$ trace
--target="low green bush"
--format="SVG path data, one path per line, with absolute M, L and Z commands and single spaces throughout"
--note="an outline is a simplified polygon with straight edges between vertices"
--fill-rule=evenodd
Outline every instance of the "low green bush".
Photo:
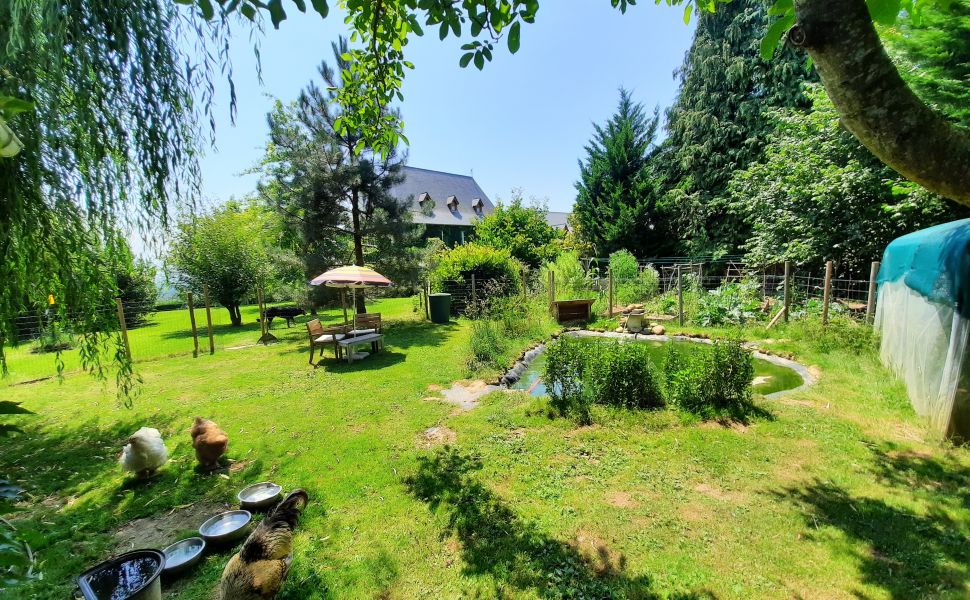
M 564 335 L 546 345 L 545 354 L 546 360 L 543 378 L 550 397 L 550 402 L 553 408 L 562 415 L 574 415 L 581 424 L 591 424 L 590 406 L 592 398 L 585 388 L 583 383 L 588 355 L 587 345 Z
M 822 325 L 819 317 L 810 317 L 794 319 L 789 323 L 784 331 L 786 336 L 795 339 L 805 340 L 813 349 L 821 353 L 827 353 L 838 350 L 846 350 L 854 353 L 875 352 L 878 348 L 878 342 L 879 338 L 872 326 L 856 321 L 849 317 L 839 314 L 831 314 L 827 324 Z
M 546 264 L 540 271 L 540 280 L 544 289 L 548 284 L 550 271 L 554 274 L 554 281 L 556 289 L 556 295 L 558 299 L 572 299 L 592 297 L 593 293 L 590 282 L 580 260 L 578 253 L 571 251 L 566 251 L 559 254 L 554 261 Z
M 495 281 L 502 282 L 502 292 L 507 294 L 516 293 L 520 290 L 522 266 L 507 250 L 497 249 L 469 243 L 445 251 L 436 256 L 435 268 L 429 273 L 433 289 L 440 290 L 444 281 L 468 281 L 473 274 L 478 282 Z
M 696 323 L 706 327 L 726 325 L 742 325 L 761 316 L 759 309 L 763 300 L 761 291 L 756 281 L 748 279 L 737 283 L 728 283 L 706 293 L 700 293 L 697 309 L 693 319 Z
M 665 405 L 659 376 L 649 356 L 648 348 L 642 344 L 613 342 L 609 344 L 590 344 L 584 382 L 590 389 L 593 403 L 636 409 L 655 408 Z
M 498 324 L 489 320 L 475 320 L 472 324 L 472 334 L 470 338 L 470 346 L 471 352 L 469 369 L 473 371 L 484 368 L 500 368 L 504 366 L 503 359 L 506 349 L 505 340 L 498 329 Z
M 637 260 L 632 253 L 625 249 L 621 249 L 610 254 L 609 259 L 610 270 L 614 278 L 622 280 L 631 280 L 637 277 L 639 270 L 639 265 Z
M 651 266 L 647 266 L 630 279 L 619 279 L 614 272 L 615 300 L 617 304 L 624 305 L 635 303 L 644 303 L 657 296 L 659 289 L 659 273 Z
M 662 407 L 664 403 L 659 374 L 650 360 L 647 348 L 641 344 L 616 342 L 608 344 L 590 343 L 564 336 L 547 346 L 544 380 L 549 391 L 552 405 L 560 414 L 573 414 L 582 424 L 590 423 L 590 407 L 593 403 L 634 409 Z
M 672 344 L 668 346 L 663 372 L 666 383 L 666 402 L 702 417 L 733 416 L 743 415 L 751 404 L 751 383 L 754 373 L 754 366 L 752 354 L 738 341 L 716 341 L 709 347 L 688 351 L 675 348 Z

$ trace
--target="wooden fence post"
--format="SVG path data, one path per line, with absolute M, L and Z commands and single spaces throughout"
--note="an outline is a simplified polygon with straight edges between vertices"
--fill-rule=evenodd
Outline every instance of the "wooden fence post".
M 430 320 L 430 309 L 429 305 L 430 287 L 430 280 L 426 280 L 425 284 L 422 291 L 424 298 L 426 320 Z M 345 320 L 346 322 L 346 306 L 344 306 Z
M 122 302 L 120 298 L 116 298 L 116 306 L 121 335 L 124 344 L 127 357 L 130 363 L 132 361 L 132 357 L 124 314 Z
M 783 301 L 784 319 L 786 323 L 789 321 L 790 308 L 791 302 L 791 275 L 792 261 L 785 261 L 784 266 L 784 284 L 783 282 L 784 296 Z
M 698 270 L 698 275 L 697 273 L 698 281 L 698 286 L 700 290 L 706 289 L 704 285 L 703 272 L 703 262 L 697 264 Z
M 524 305 L 527 301 L 527 287 L 528 283 L 527 268 L 523 266 L 521 273 L 521 292 L 522 302 Z
M 474 272 L 471 276 L 471 295 L 473 303 L 477 303 L 477 293 L 476 278 Z
M 866 314 L 866 323 L 869 324 L 873 323 L 876 299 L 877 287 L 877 279 L 879 270 L 881 265 L 880 261 L 872 261 L 871 268 L 867 301 Z
M 823 325 L 827 323 L 828 320 L 829 306 L 831 298 L 831 289 L 833 266 L 833 261 L 829 260 L 826 264 L 825 276 L 823 292 L 823 298 L 822 317 L 821 321 Z
M 613 319 L 614 313 L 613 307 L 614 303 L 614 280 L 613 275 L 611 267 L 608 271 L 608 317 Z
M 193 356 L 198 358 L 199 351 L 199 347 L 196 322 L 194 312 L 193 294 L 190 292 L 187 293 L 187 303 L 189 311 L 192 335 L 194 344 Z
M 214 354 L 214 339 L 210 300 L 208 290 L 208 286 L 204 284 L 203 288 L 206 313 L 208 335 L 210 354 Z M 197 348 L 197 341 L 196 346 Z
M 548 274 L 548 300 L 549 308 L 550 312 L 552 312 L 555 300 L 555 276 L 554 271 L 550 270 Z
M 678 264 L 676 273 L 677 279 L 678 310 L 679 323 L 682 327 L 684 324 L 683 295 L 683 283 L 681 265 Z

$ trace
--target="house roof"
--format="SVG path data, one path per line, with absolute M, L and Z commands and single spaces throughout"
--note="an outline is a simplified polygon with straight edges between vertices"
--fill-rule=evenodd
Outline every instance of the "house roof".
M 562 212 L 548 211 L 546 214 L 546 221 L 551 226 L 558 229 L 568 229 L 568 218 L 571 213 L 567 212 Z
M 494 205 L 477 183 L 471 176 L 462 175 L 413 167 L 403 167 L 404 180 L 390 190 L 391 194 L 398 199 L 411 202 L 411 209 L 415 223 L 438 225 L 471 226 L 481 216 L 475 210 L 474 206 L 479 199 L 481 203 L 481 215 L 491 214 L 494 210 Z M 453 210 L 448 204 L 455 205 Z M 457 203 L 450 202 L 453 198 Z

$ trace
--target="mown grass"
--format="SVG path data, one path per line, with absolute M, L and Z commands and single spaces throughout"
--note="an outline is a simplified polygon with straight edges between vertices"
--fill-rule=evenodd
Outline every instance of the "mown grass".
M 443 598 L 466 597 L 565 598 L 964 598 L 970 588 L 970 450 L 946 447 L 913 416 L 900 385 L 888 379 L 871 348 L 843 350 L 820 342 L 816 331 L 801 325 L 741 332 L 766 347 L 793 354 L 822 374 L 818 385 L 758 404 L 768 413 L 745 425 L 686 422 L 669 412 L 636 412 L 595 407 L 593 426 L 577 428 L 571 420 L 550 418 L 545 401 L 520 393 L 495 392 L 467 413 L 432 398 L 428 389 L 466 376 L 468 321 L 439 326 L 417 321 L 407 304 L 377 306 L 392 319 L 385 352 L 348 367 L 328 357 L 319 368 L 309 368 L 302 330 L 275 345 L 147 362 L 139 367 L 145 383 L 133 409 L 118 408 L 110 390 L 85 375 L 6 388 L 2 393 L 40 413 L 17 420 L 28 432 L 5 443 L 0 469 L 31 492 L 13 521 L 35 549 L 46 577 L 11 597 L 64 598 L 75 575 L 114 548 L 113 532 L 134 518 L 167 515 L 181 506 L 211 500 L 229 502 L 244 484 L 267 479 L 308 489 L 312 502 L 296 538 L 295 558 L 283 598 Z M 124 437 L 142 424 L 160 428 L 174 458 L 151 483 L 132 484 L 114 462 Z M 196 413 L 223 424 L 231 438 L 229 456 L 243 466 L 221 476 L 197 475 L 186 429 Z M 210 555 L 202 566 L 169 592 L 171 598 L 208 598 L 229 553 Z M 431 426 L 447 427 L 456 437 L 452 447 L 430 447 L 421 433 Z

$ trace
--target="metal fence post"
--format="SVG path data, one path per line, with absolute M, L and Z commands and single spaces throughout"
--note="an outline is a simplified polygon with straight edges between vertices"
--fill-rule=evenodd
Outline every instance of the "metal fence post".
M 791 298 L 791 279 L 792 261 L 785 261 L 784 266 L 784 282 L 783 286 L 784 292 L 783 306 L 785 323 L 789 321 Z
M 425 284 L 422 291 L 424 296 L 425 312 L 426 319 L 430 321 L 430 309 L 429 305 L 430 287 L 430 280 L 426 280 Z M 344 303 L 344 308 L 345 320 L 346 322 L 346 307 Z M 340 297 L 343 299 L 343 296 Z
M 874 318 L 874 312 L 876 300 L 877 282 L 878 273 L 881 265 L 880 261 L 873 261 L 871 267 L 866 312 L 866 323 L 871 324 Z
M 196 322 L 194 312 L 193 294 L 189 291 L 187 294 L 187 305 L 188 307 L 192 334 L 194 346 L 193 353 L 193 357 L 198 357 L 199 351 L 199 347 Z
M 683 295 L 683 283 L 681 265 L 678 264 L 676 273 L 677 279 L 678 310 L 679 323 L 682 327 L 684 324 Z
M 823 292 L 823 300 L 822 317 L 821 321 L 823 325 L 828 322 L 829 305 L 831 298 L 831 289 L 833 266 L 833 261 L 829 260 L 826 264 L 825 276 Z
M 124 315 L 122 302 L 120 298 L 116 298 L 116 306 L 117 312 L 121 335 L 124 345 L 127 357 L 130 363 L 132 360 L 132 356 L 128 336 L 126 323 Z
M 210 354 L 214 354 L 214 340 L 210 301 L 208 291 L 208 286 L 204 284 L 203 288 L 206 313 L 208 335 Z M 196 346 L 197 348 L 197 341 Z

